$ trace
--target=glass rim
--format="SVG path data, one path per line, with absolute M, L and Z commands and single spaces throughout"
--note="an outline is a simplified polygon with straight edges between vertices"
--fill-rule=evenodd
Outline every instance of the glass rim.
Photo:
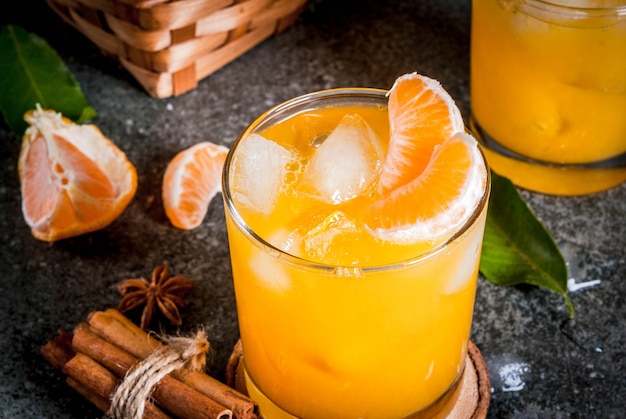
M 225 160 L 222 175 L 222 191 L 225 207 L 237 228 L 258 247 L 289 264 L 304 268 L 332 272 L 342 271 L 342 276 L 360 276 L 364 274 L 402 268 L 410 266 L 431 258 L 445 249 L 470 230 L 486 208 L 491 191 L 491 176 L 488 164 L 482 148 L 477 144 L 478 150 L 486 170 L 486 179 L 483 193 L 468 219 L 449 237 L 434 247 L 410 258 L 384 264 L 372 265 L 358 265 L 341 266 L 315 261 L 289 253 L 272 244 L 256 233 L 245 221 L 237 209 L 231 193 L 229 176 L 232 160 L 240 142 L 251 133 L 255 132 L 267 122 L 275 123 L 271 118 L 288 110 L 301 108 L 300 112 L 313 108 L 304 106 L 312 101 L 342 98 L 358 98 L 359 96 L 377 101 L 387 97 L 388 90 L 373 88 L 352 88 L 348 87 L 322 90 L 301 95 L 276 105 L 260 115 L 243 130 L 231 146 Z M 291 117 L 297 113 L 291 113 L 286 117 Z

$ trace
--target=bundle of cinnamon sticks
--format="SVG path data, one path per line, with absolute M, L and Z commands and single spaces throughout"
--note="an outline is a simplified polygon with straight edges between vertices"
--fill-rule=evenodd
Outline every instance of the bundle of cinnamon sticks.
M 86 322 L 78 324 L 72 332 L 61 331 L 57 337 L 46 344 L 41 351 L 43 357 L 66 375 L 68 384 L 105 413 L 109 410 L 113 393 L 128 371 L 141 361 L 147 358 L 162 343 L 141 329 L 115 309 L 90 313 Z M 178 417 L 185 418 L 209 418 L 218 419 L 237 418 L 254 419 L 258 418 L 258 407 L 251 399 L 225 384 L 201 371 L 180 370 L 163 377 L 154 388 L 151 397 L 155 403 L 146 403 L 143 419 L 157 419 Z

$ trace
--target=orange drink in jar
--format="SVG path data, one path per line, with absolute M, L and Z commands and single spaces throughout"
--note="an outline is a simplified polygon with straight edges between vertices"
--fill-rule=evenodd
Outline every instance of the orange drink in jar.
M 452 390 L 461 376 L 466 360 L 490 182 L 485 160 L 475 140 L 465 132 L 460 113 L 451 98 L 436 81 L 416 74 L 399 77 L 390 92 L 374 89 L 336 89 L 314 93 L 288 101 L 262 115 L 245 130 L 228 153 L 224 170 L 223 191 L 247 389 L 266 418 L 398 418 L 425 411 Z
M 471 82 L 472 129 L 483 144 L 490 165 L 494 171 L 506 176 L 519 186 L 544 193 L 574 195 L 596 192 L 610 188 L 626 181 L 626 0 L 472 0 Z

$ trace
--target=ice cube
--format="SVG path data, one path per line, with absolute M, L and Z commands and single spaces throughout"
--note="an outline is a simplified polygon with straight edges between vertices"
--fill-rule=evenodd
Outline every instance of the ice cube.
M 238 203 L 252 208 L 262 213 L 267 214 L 271 212 L 281 189 L 282 182 L 287 172 L 287 166 L 294 158 L 295 152 L 287 149 L 274 142 L 269 140 L 258 134 L 252 134 L 243 140 L 233 160 L 233 172 L 232 183 L 233 197 Z
M 288 291 L 292 287 L 292 282 L 290 276 L 285 270 L 280 258 L 274 256 L 271 252 L 258 248 L 256 248 L 252 256 L 249 260 L 250 269 L 253 273 L 257 281 L 267 290 L 272 292 L 281 293 Z
M 277 230 L 269 236 L 267 241 L 274 246 L 284 252 L 294 255 L 298 256 L 297 252 L 300 245 L 301 240 L 297 234 L 295 230 L 291 231 L 286 228 L 282 228 Z
M 344 116 L 337 126 L 316 150 L 311 159 L 303 178 L 303 192 L 312 194 L 327 203 L 336 204 L 349 200 L 365 193 L 372 186 L 381 170 L 384 152 L 378 136 L 362 117 L 357 114 L 349 114 Z
M 479 235 L 473 235 L 476 237 L 468 237 L 467 240 L 473 240 L 473 243 L 467 243 L 467 251 L 461 254 L 459 258 L 452 266 L 454 268 L 451 277 L 452 279 L 445 285 L 444 294 L 447 295 L 451 295 L 460 291 L 466 287 L 475 277 L 479 261 L 479 254 L 481 250 L 481 243 Z
M 314 207 L 300 214 L 283 227 L 274 231 L 268 236 L 267 241 L 275 247 L 286 253 L 290 254 L 297 257 L 303 258 L 307 258 L 304 239 L 308 232 L 315 228 L 323 222 L 328 214 L 321 213 L 318 207 Z
M 317 148 L 325 140 L 335 127 L 335 123 L 327 117 L 318 113 L 312 112 L 310 113 L 302 114 L 297 122 L 294 121 L 294 124 L 292 128 L 296 138 L 295 143 L 297 148 L 305 150 L 309 148 Z
M 304 236 L 304 246 L 308 257 L 325 263 L 336 264 L 342 255 L 336 249 L 342 248 L 341 243 L 348 241 L 353 237 L 351 233 L 359 233 L 360 230 L 355 221 L 344 213 L 340 211 L 335 211 L 327 217 L 319 224 L 307 232 Z

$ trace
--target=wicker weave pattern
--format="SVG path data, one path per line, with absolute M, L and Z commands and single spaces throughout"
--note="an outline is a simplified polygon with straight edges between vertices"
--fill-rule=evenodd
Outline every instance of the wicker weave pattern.
M 49 6 L 67 22 L 98 46 L 105 54 L 117 58 L 151 96 L 162 98 L 182 94 L 196 87 L 199 81 L 269 37 L 280 32 L 292 24 L 306 6 L 308 0 L 46 0 Z

